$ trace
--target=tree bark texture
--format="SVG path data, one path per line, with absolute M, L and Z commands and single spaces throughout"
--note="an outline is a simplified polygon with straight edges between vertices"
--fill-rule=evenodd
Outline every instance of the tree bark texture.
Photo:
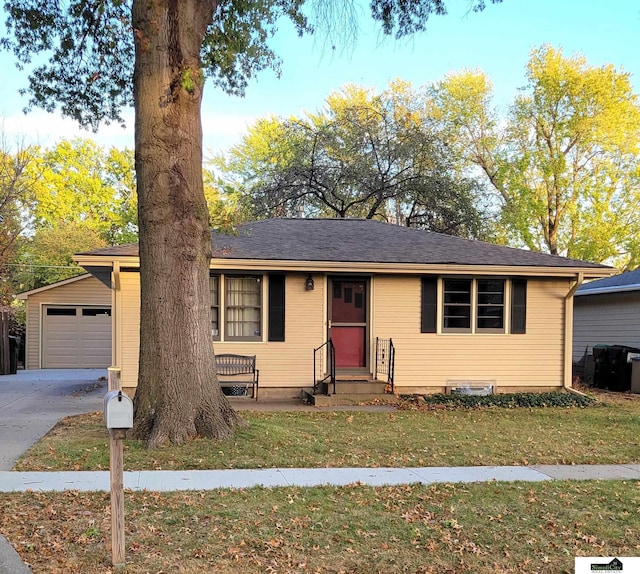
M 200 51 L 204 35 L 216 8 L 216 1 L 190 0 L 133 0 L 132 19 L 136 45 L 134 80 L 135 126 L 135 160 L 139 201 L 141 301 L 139 380 L 134 403 L 134 435 L 153 447 L 169 442 L 179 444 L 195 436 L 218 438 L 228 436 L 241 421 L 220 390 L 217 379 L 210 327 L 209 267 L 211 253 L 211 240 L 207 207 L 203 191 L 201 105 L 204 80 L 200 64 Z

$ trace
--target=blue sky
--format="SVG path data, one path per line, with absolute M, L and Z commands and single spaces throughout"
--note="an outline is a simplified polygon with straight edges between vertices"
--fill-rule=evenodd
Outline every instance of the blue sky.
M 506 106 L 513 98 L 517 89 L 526 85 L 525 66 L 531 49 L 546 44 L 561 47 L 566 55 L 582 53 L 591 65 L 611 64 L 630 73 L 636 94 L 640 91 L 640 3 L 636 0 L 503 0 L 503 4 L 489 5 L 483 13 L 468 13 L 469 0 L 449 0 L 449 15 L 431 19 L 427 32 L 399 41 L 383 37 L 368 15 L 368 0 L 360 0 L 359 34 L 354 48 L 324 49 L 321 38 L 309 37 L 300 38 L 285 24 L 271 43 L 283 60 L 282 74 L 279 79 L 270 71 L 264 72 L 250 85 L 244 98 L 226 96 L 211 85 L 206 86 L 203 107 L 204 144 L 206 156 L 224 150 L 238 141 L 246 130 L 257 118 L 271 114 L 286 116 L 297 115 L 320 108 L 328 94 L 350 82 L 383 90 L 391 79 L 399 78 L 410 81 L 416 87 L 440 80 L 448 73 L 466 68 L 480 68 L 493 80 L 497 103 Z M 63 137 L 83 136 L 93 138 L 101 144 L 133 147 L 133 121 L 125 131 L 117 126 L 108 126 L 96 134 L 79 130 L 71 121 L 38 110 L 25 117 L 21 112 L 24 102 L 17 91 L 26 84 L 26 77 L 16 70 L 10 55 L 2 54 L 0 60 L 4 78 L 0 86 L 0 113 L 4 116 L 5 130 L 25 137 L 27 141 L 50 146 Z

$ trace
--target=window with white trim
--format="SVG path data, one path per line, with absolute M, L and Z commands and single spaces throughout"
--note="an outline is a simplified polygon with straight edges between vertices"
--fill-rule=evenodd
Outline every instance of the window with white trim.
M 501 279 L 476 279 L 477 292 L 476 303 L 476 327 L 477 331 L 486 331 L 504 332 L 505 318 L 505 281 Z
M 472 279 L 445 278 L 443 281 L 443 330 L 459 332 L 471 332 L 471 319 L 472 283 Z
M 209 279 L 210 296 L 211 306 L 211 335 L 214 340 L 220 340 L 220 276 L 216 275 L 212 275 Z
M 262 291 L 262 282 L 260 276 L 225 276 L 225 340 L 250 341 L 261 341 Z
M 527 279 L 523 277 L 515 277 L 508 279 L 489 277 L 474 278 L 466 277 L 439 277 L 435 275 L 425 275 L 420 278 L 420 333 L 505 333 L 521 335 L 527 333 Z
M 442 282 L 443 288 L 442 332 L 479 333 L 505 333 L 505 279 L 487 278 L 472 279 L 466 278 L 444 278 Z

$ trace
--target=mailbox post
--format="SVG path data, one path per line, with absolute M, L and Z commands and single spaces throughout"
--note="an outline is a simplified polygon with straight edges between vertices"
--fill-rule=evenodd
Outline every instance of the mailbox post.
M 109 390 L 104 397 L 104 413 L 105 423 L 110 435 L 110 482 L 111 504 L 112 550 L 112 565 L 117 566 L 124 565 L 125 561 L 124 495 L 123 474 L 123 445 L 122 441 L 126 435 L 126 431 L 133 427 L 133 403 L 129 397 L 120 390 Z

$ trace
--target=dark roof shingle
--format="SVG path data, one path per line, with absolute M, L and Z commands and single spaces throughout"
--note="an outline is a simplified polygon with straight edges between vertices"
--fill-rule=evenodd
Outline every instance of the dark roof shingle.
M 283 218 L 265 220 L 239 225 L 235 234 L 212 233 L 214 258 L 242 260 L 377 263 L 434 264 L 512 266 L 606 268 L 602 265 L 541 253 L 506 247 L 367 219 L 323 219 Z M 137 245 L 111 247 L 92 251 L 91 255 L 120 256 L 138 256 Z
M 575 294 L 586 295 L 598 292 L 629 291 L 640 290 L 640 269 L 634 271 L 623 273 L 602 279 L 596 280 L 583 284 Z

